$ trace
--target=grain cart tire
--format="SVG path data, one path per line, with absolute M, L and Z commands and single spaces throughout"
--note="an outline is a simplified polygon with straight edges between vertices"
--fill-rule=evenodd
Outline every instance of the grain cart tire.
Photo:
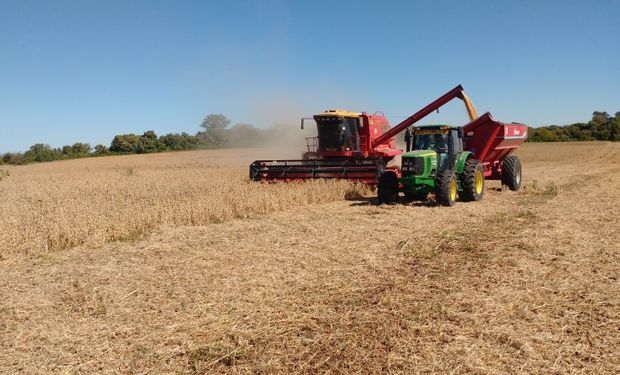
M 436 198 L 437 204 L 444 206 L 452 206 L 456 203 L 457 191 L 457 180 L 455 172 L 451 170 L 443 170 L 438 173 L 435 184 L 436 190 Z
M 426 201 L 428 198 L 428 193 L 416 193 L 406 192 L 404 193 L 406 201 Z
M 481 163 L 475 159 L 471 158 L 466 160 L 463 172 L 460 179 L 461 185 L 463 190 L 458 192 L 459 198 L 463 201 L 469 202 L 470 201 L 477 201 L 481 200 L 484 194 L 485 183 L 484 174 L 484 169 Z
M 502 169 L 501 178 L 502 184 L 508 186 L 509 189 L 513 191 L 517 191 L 520 189 L 522 181 L 522 170 L 521 163 L 518 157 L 513 155 L 508 155 L 504 160 L 502 165 Z
M 397 177 L 395 173 L 391 172 L 384 172 L 380 177 L 378 183 L 378 200 L 379 204 L 390 204 L 396 202 L 398 198 L 398 186 Z

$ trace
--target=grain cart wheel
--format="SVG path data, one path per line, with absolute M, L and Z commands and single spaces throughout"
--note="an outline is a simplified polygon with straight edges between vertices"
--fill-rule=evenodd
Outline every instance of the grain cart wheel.
M 445 206 L 452 206 L 455 204 L 457 195 L 457 181 L 455 172 L 451 170 L 444 170 L 439 172 L 436 178 L 435 184 L 436 192 L 436 200 L 438 204 Z
M 477 201 L 481 200 L 484 194 L 485 183 L 483 166 L 478 160 L 471 158 L 466 160 L 461 178 L 461 185 L 463 190 L 458 193 L 460 199 L 464 201 Z
M 502 166 L 501 180 L 504 185 L 508 186 L 510 190 L 514 191 L 518 191 L 520 188 L 522 180 L 522 172 L 521 163 L 518 157 L 513 155 L 508 155 L 504 160 Z
M 398 194 L 397 177 L 395 173 L 391 172 L 385 172 L 380 176 L 378 184 L 378 200 L 379 204 L 389 204 L 395 202 L 398 198 Z

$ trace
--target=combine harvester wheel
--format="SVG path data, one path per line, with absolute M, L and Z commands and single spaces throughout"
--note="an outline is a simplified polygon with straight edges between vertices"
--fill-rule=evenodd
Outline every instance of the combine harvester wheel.
M 395 173 L 391 172 L 386 172 L 381 175 L 378 182 L 378 200 L 379 204 L 390 204 L 396 202 L 398 199 L 398 179 Z

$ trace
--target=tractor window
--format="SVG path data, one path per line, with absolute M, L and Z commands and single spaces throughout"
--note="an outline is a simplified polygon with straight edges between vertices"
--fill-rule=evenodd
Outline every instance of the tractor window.
M 452 137 L 451 132 L 446 129 L 420 129 L 415 132 L 414 150 L 431 150 L 437 152 L 437 166 L 438 170 L 444 170 L 452 167 L 452 161 L 455 158 L 449 153 L 453 148 Z
M 448 150 L 449 139 L 449 135 L 447 131 L 441 131 L 438 130 L 434 131 L 420 131 L 415 134 L 414 150 L 433 150 L 439 153 L 446 153 Z
M 452 140 L 453 146 L 453 153 L 456 154 L 460 153 L 463 149 L 462 140 L 458 135 L 458 130 L 452 130 L 451 133 Z

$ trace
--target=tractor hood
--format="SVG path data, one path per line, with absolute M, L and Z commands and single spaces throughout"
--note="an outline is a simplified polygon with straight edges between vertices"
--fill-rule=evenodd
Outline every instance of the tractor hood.
M 433 150 L 415 150 L 403 154 L 403 158 L 412 157 L 435 157 L 437 153 Z

